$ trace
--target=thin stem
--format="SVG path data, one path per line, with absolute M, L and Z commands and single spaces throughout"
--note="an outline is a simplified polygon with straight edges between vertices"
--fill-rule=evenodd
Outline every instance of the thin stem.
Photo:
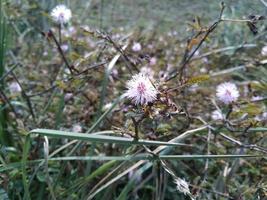
M 263 6 L 267 7 L 267 2 L 263 1 L 265 0 L 259 0 L 265 5 Z
M 243 22 L 241 23 L 246 22 L 251 22 L 251 20 L 243 19 L 230 19 L 224 18 L 226 19 L 221 19 L 221 21 L 232 22 Z
M 167 82 L 173 79 L 179 74 L 179 78 L 181 82 L 182 80 L 185 69 L 187 65 L 193 57 L 194 55 L 204 42 L 209 35 L 214 31 L 217 26 L 222 20 L 222 15 L 225 8 L 225 6 L 223 3 L 221 9 L 219 16 L 219 19 L 210 26 L 201 40 L 197 46 L 194 50 L 192 50 L 194 51 L 185 58 L 184 56 L 184 58 L 179 71 L 174 74 L 174 75 L 170 77 L 165 81 Z M 188 49 L 186 47 L 185 53 L 185 57 L 188 53 L 187 54 Z M 197 35 L 198 36 L 200 33 L 197 34 Z M 193 38 L 195 38 L 194 36 Z
M 35 120 L 35 116 L 33 108 L 32 103 L 29 97 L 26 93 L 26 92 L 20 82 L 17 78 L 13 72 L 11 72 L 11 74 L 15 80 L 19 85 L 20 86 L 22 95 L 25 99 L 29 109 L 30 111 L 31 116 L 32 114 L 33 120 Z
M 59 24 L 58 27 L 59 41 L 60 46 L 62 43 L 61 31 L 62 29 L 62 24 Z
M 64 62 L 68 68 L 71 74 L 73 74 L 73 70 L 77 72 L 78 72 L 74 67 L 70 65 L 65 56 L 59 42 L 57 40 L 53 32 L 51 31 L 53 30 L 49 30 L 49 36 L 51 36 L 54 41 L 61 56 Z

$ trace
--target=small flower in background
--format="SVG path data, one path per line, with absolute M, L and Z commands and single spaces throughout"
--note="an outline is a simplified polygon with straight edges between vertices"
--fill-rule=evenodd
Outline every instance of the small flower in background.
M 267 46 L 264 46 L 261 51 L 261 53 L 263 56 L 267 56 Z
M 111 108 L 112 107 L 112 103 L 108 103 L 103 106 L 103 111 L 105 111 Z
M 74 132 L 81 133 L 82 132 L 82 128 L 80 124 L 75 124 L 72 128 L 73 133 Z
M 128 174 L 128 178 L 129 180 L 133 179 L 135 183 L 140 183 L 142 181 L 142 177 L 140 171 L 139 174 L 137 170 L 131 170 Z
M 254 120 L 255 118 L 255 120 L 260 122 L 261 121 L 262 122 L 267 121 L 267 112 L 263 112 L 262 114 L 255 116 Z
M 68 101 L 74 96 L 73 93 L 66 93 L 64 97 L 64 100 L 67 101 Z
M 111 74 L 113 75 L 111 76 L 118 77 L 119 74 L 118 70 L 119 69 L 113 68 Z
M 155 72 L 154 74 L 154 71 L 149 67 L 145 66 L 141 68 L 140 71 L 141 73 L 149 77 L 149 79 L 153 80 Z
M 264 97 L 262 96 L 253 96 L 251 99 L 251 101 L 259 101 L 264 99 Z
M 77 29 L 73 26 L 69 26 L 68 28 L 62 30 L 61 34 L 66 37 L 70 37 L 76 34 L 77 33 Z
M 224 115 L 220 112 L 222 111 L 216 110 L 212 112 L 211 117 L 213 120 L 223 120 L 224 119 Z
M 149 44 L 147 45 L 148 49 L 153 49 L 154 47 L 154 45 L 153 44 Z
M 11 93 L 18 93 L 22 91 L 22 90 L 20 86 L 17 82 L 13 82 L 9 85 L 9 89 Z
M 141 51 L 142 47 L 140 43 L 135 42 L 132 47 L 132 50 L 135 52 Z
M 68 51 L 69 47 L 67 44 L 63 44 L 62 43 L 61 48 L 64 52 Z
M 156 57 L 152 57 L 151 59 L 150 57 L 149 64 L 151 66 L 152 66 L 156 65 L 157 61 L 157 58 Z
M 65 24 L 69 22 L 72 16 L 71 10 L 69 9 L 64 5 L 57 5 L 56 7 L 52 9 L 51 14 L 50 14 L 54 22 L 60 24 Z
M 175 181 L 176 186 L 177 190 L 185 195 L 191 194 L 190 192 L 188 183 L 184 180 L 180 178 L 176 178 Z
M 208 71 L 206 67 L 202 67 L 201 69 L 200 67 L 200 72 L 203 73 L 207 73 Z
M 127 87 L 128 89 L 126 93 L 125 92 L 125 96 L 133 101 L 136 105 L 139 104 L 143 105 L 153 101 L 156 99 L 158 91 L 157 90 L 153 85 L 150 80 L 145 74 L 141 73 L 134 75 L 131 80 L 127 82 Z
M 237 100 L 239 96 L 239 92 L 235 84 L 229 82 L 225 82 L 217 86 L 216 93 L 217 98 L 224 103 L 227 104 L 233 103 L 233 102 L 237 101 Z

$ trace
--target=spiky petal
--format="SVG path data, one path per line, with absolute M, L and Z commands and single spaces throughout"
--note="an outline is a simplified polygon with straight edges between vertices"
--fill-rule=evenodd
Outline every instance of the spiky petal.
M 217 98 L 225 104 L 229 104 L 234 102 L 237 101 L 237 100 L 239 96 L 239 92 L 235 84 L 230 82 L 226 82 L 217 86 L 216 93 Z
M 132 79 L 127 82 L 127 86 L 128 90 L 126 91 L 125 96 L 133 101 L 136 105 L 140 104 L 142 105 L 146 105 L 147 103 L 155 101 L 158 92 L 148 77 L 148 76 L 142 73 L 140 73 L 133 76 Z
M 60 24 L 65 24 L 69 22 L 72 16 L 71 10 L 66 7 L 65 5 L 61 4 L 62 5 L 58 5 L 54 8 L 52 10 L 50 14 L 54 22 Z

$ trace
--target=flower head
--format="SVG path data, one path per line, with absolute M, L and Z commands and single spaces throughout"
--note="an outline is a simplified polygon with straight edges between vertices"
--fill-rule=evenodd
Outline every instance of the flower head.
M 17 83 L 19 82 L 13 82 L 9 85 L 9 89 L 11 93 L 18 93 L 22 91 L 22 90 L 19 84 Z
M 156 65 L 157 61 L 157 58 L 156 57 L 152 57 L 151 59 L 150 57 L 149 64 L 151 66 L 152 66 Z
M 54 22 L 60 24 L 64 24 L 68 23 L 72 16 L 71 10 L 69 9 L 64 5 L 58 5 L 54 8 L 53 8 L 50 14 Z
M 265 56 L 267 55 L 267 46 L 264 46 L 261 51 L 261 53 L 264 57 Z
M 237 100 L 239 96 L 239 92 L 235 84 L 229 82 L 225 82 L 217 86 L 216 93 L 217 98 L 221 101 L 226 104 L 229 104 L 233 102 L 237 101 Z
M 255 116 L 254 120 L 255 119 L 257 121 L 267 121 L 267 112 L 263 112 L 262 114 Z
M 264 97 L 260 96 L 253 96 L 251 99 L 251 101 L 259 101 L 264 99 Z
M 190 194 L 189 186 L 187 182 L 184 180 L 180 178 L 176 178 L 175 181 L 177 190 L 181 192 L 182 194 L 183 192 L 185 196 L 186 195 Z
M 75 124 L 72 128 L 73 133 L 74 132 L 81 133 L 82 132 L 82 128 L 80 124 Z
M 136 52 L 141 51 L 142 47 L 140 43 L 137 43 L 135 42 L 132 47 L 132 50 Z
M 139 104 L 143 105 L 149 103 L 147 102 L 152 102 L 156 99 L 158 91 L 157 90 L 152 83 L 148 77 L 148 76 L 142 73 L 140 73 L 135 75 L 134 75 L 131 80 L 127 82 L 127 87 L 128 89 L 126 93 L 125 92 L 125 96 L 133 101 L 136 105 Z
M 152 80 L 154 79 L 154 74 L 155 74 L 152 68 L 148 67 L 149 66 L 145 66 L 141 68 L 140 71 L 141 73 L 147 76 L 148 76 L 149 79 Z

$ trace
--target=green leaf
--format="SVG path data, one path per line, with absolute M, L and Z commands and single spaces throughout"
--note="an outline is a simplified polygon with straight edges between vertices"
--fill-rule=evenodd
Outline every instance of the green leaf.
M 30 138 L 29 134 L 26 138 L 23 149 L 22 162 L 21 160 L 22 170 L 22 178 L 24 189 L 24 198 L 22 199 L 28 199 L 26 200 L 30 199 L 29 185 L 27 179 L 27 170 L 26 172 L 27 159 L 30 147 Z
M 186 145 L 184 144 L 177 143 L 171 142 L 153 141 L 138 139 L 140 140 L 137 140 L 133 138 L 119 137 L 103 135 L 93 134 L 89 134 L 70 132 L 62 131 L 47 129 L 35 129 L 30 132 L 32 135 L 33 133 L 38 134 L 44 136 L 59 138 L 63 138 L 74 139 L 79 140 L 92 142 L 107 143 L 113 143 L 127 145 L 153 145 L 160 146 L 158 145 L 171 146 L 177 146 Z M 109 133 L 114 133 L 113 131 L 109 131 Z

